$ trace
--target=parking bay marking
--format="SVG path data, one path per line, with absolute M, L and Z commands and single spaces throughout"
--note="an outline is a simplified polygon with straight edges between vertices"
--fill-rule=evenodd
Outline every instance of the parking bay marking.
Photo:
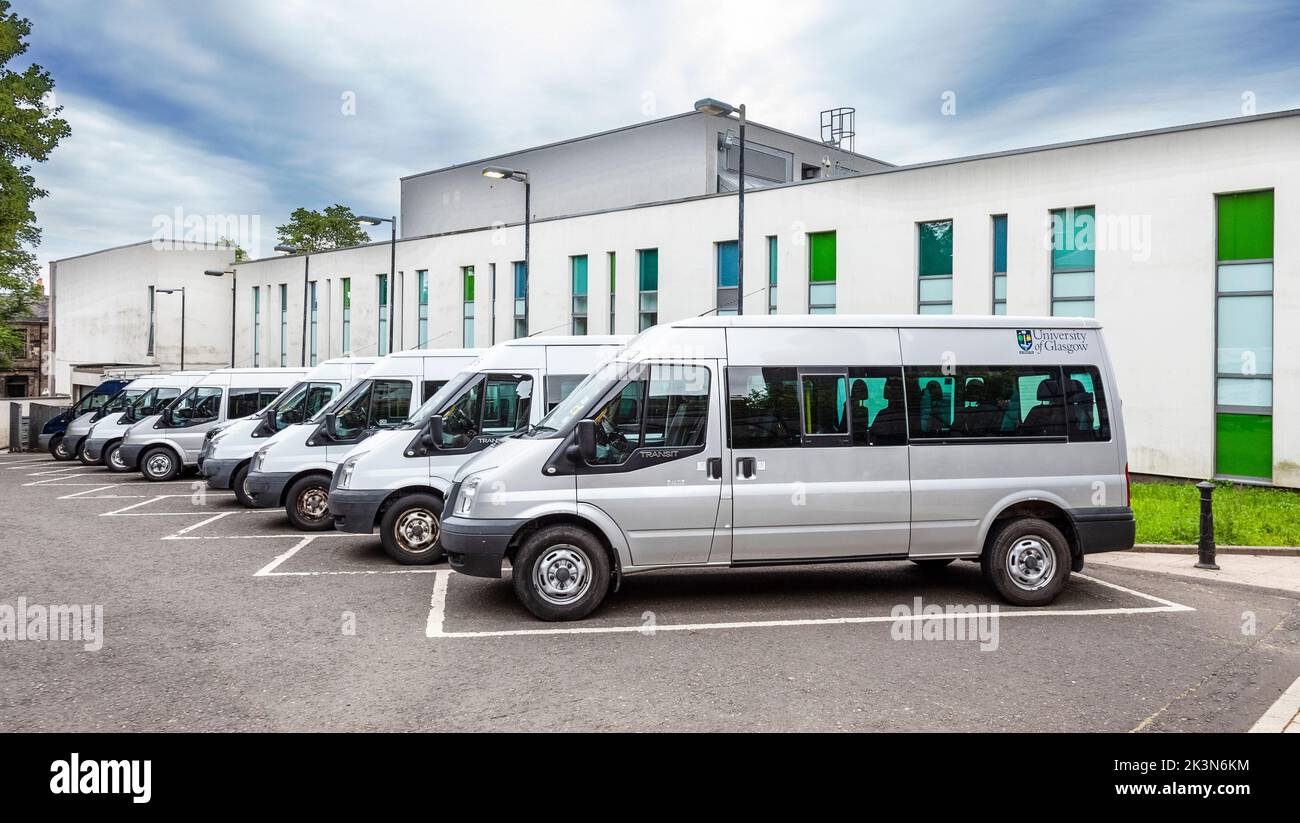
M 278 556 L 267 565 L 255 573 L 253 577 L 291 577 L 343 575 L 390 574 L 439 574 L 447 570 L 404 567 L 400 568 L 317 571 L 276 571 L 277 568 L 313 542 L 318 539 L 357 537 L 371 537 L 371 535 L 337 533 L 306 535 L 295 545 Z M 278 536 L 298 536 L 296 535 L 274 535 Z
M 934 615 L 919 614 L 900 617 L 882 615 L 829 618 L 807 618 L 680 624 L 656 624 L 652 631 L 643 625 L 548 628 L 481 631 L 445 631 L 446 601 L 450 578 L 455 572 L 451 570 L 437 570 L 426 625 L 426 637 L 432 639 L 450 639 L 529 636 L 596 634 L 653 633 L 673 631 L 691 631 L 863 624 L 874 623 L 892 623 L 904 620 L 970 620 L 973 616 L 952 614 Z M 1093 577 L 1076 573 L 1073 577 L 1113 589 L 1156 604 L 1152 606 L 1085 609 L 998 611 L 998 617 L 1099 616 L 1191 612 L 1195 608 Z

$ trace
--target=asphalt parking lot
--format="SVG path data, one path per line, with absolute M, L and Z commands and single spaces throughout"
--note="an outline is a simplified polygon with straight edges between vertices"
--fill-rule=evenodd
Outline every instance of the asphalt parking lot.
M 1000 608 L 992 636 L 936 637 L 962 621 L 917 619 L 916 606 L 995 606 L 974 563 L 957 563 L 937 575 L 904 563 L 664 573 L 633 577 L 590 620 L 555 625 L 536 621 L 516 603 L 508 581 L 458 576 L 445 567 L 396 567 L 383 556 L 376 537 L 293 531 L 281 511 L 244 511 L 228 492 L 208 492 L 195 477 L 162 484 L 33 455 L 2 455 L 0 459 L 0 508 L 4 516 L 0 604 L 99 604 L 105 617 L 102 649 L 88 652 L 76 641 L 0 641 L 0 730 L 668 730 L 1245 731 L 1300 674 L 1300 603 L 1282 593 L 1117 568 L 1088 568 L 1047 610 Z

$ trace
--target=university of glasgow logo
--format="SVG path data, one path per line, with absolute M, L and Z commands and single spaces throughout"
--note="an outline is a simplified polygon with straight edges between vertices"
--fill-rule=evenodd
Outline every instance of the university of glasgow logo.
M 1032 350 L 1034 342 L 1032 330 L 1024 329 L 1019 329 L 1017 332 L 1017 339 L 1018 345 L 1021 351 L 1028 352 Z

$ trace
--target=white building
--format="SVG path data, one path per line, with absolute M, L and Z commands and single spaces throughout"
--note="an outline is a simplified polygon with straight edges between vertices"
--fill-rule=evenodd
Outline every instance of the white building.
M 79 396 L 80 392 L 99 383 L 106 371 L 155 367 L 168 372 L 183 367 L 196 370 L 230 365 L 232 278 L 228 275 L 221 278 L 203 275 L 205 270 L 229 270 L 234 250 L 224 245 L 193 243 L 176 244 L 145 241 L 50 262 L 50 313 L 54 392 Z M 182 305 L 185 310 L 183 358 L 181 347 Z

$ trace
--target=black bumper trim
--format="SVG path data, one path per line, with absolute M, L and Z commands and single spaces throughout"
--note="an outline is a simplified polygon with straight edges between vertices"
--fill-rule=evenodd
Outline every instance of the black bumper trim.
M 205 477 L 209 488 L 216 489 L 232 489 L 232 476 L 237 467 L 247 460 L 235 459 L 228 459 L 218 460 L 208 457 L 201 460 L 199 466 L 201 474 Z
M 484 519 L 462 518 L 453 516 L 442 519 L 440 539 L 450 566 L 459 573 L 478 577 L 497 578 L 501 577 L 501 565 L 509 545 L 519 528 L 527 521 L 523 519 Z
M 258 473 L 250 471 L 246 477 L 245 488 L 254 508 L 273 508 L 281 505 L 281 496 L 293 473 Z
M 329 510 L 337 530 L 357 534 L 371 534 L 376 526 L 376 520 L 379 508 L 392 492 L 392 489 L 371 489 L 359 490 L 339 489 L 332 485 L 329 492 Z
M 1122 551 L 1132 549 L 1135 543 L 1136 525 L 1132 508 L 1126 507 L 1103 507 L 1071 510 L 1068 512 L 1077 534 L 1082 554 L 1088 554 L 1112 551 Z

